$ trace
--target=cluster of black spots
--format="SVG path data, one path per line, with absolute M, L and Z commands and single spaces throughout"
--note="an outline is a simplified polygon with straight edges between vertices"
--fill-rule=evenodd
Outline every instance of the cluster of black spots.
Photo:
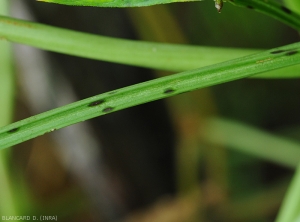
M 104 103 L 106 101 L 104 99 L 100 99 L 100 100 L 95 101 L 89 104 L 88 107 L 93 107 Z
M 291 50 L 278 50 L 270 52 L 272 54 L 276 54 L 285 53 L 286 56 L 290 56 L 298 53 L 298 51 L 293 49 Z
M 14 128 L 10 130 L 9 129 L 8 133 L 14 133 L 18 131 L 20 129 L 18 128 Z
M 175 92 L 175 90 L 171 88 L 166 89 L 164 90 L 164 94 L 169 94 Z
M 106 102 L 106 101 L 105 99 L 101 99 L 96 101 L 95 101 L 89 104 L 88 107 L 92 107 L 100 105 Z M 107 113 L 112 111 L 115 109 L 112 107 L 107 107 L 103 109 L 102 112 Z
M 292 14 L 292 11 L 289 9 L 283 6 L 281 6 L 281 10 L 288 14 Z
M 287 56 L 289 56 L 297 54 L 299 52 L 296 50 L 291 50 L 293 51 L 289 51 L 284 54 Z
M 107 107 L 102 110 L 105 114 L 106 113 L 113 111 L 115 109 L 112 107 Z
M 275 50 L 277 51 L 272 51 L 271 54 L 277 54 L 282 53 L 287 51 L 285 50 Z

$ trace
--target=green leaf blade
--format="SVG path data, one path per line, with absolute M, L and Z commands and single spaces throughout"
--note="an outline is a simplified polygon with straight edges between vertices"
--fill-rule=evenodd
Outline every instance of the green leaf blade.
M 0 36 L 5 40 L 28 45 L 42 49 L 65 54 L 87 58 L 124 64 L 177 72 L 189 70 L 217 63 L 255 53 L 259 52 L 262 50 L 252 49 L 228 48 L 197 46 L 191 46 L 175 44 L 169 44 L 140 41 L 136 41 L 106 37 L 59 28 L 2 16 L 0 16 Z M 288 70 L 278 70 L 275 74 L 271 73 L 262 74 L 261 78 L 292 78 L 299 77 L 299 65 L 292 67 L 288 67 Z M 254 77 L 260 77 L 259 75 Z
M 178 72 L 197 68 L 215 63 L 221 62 L 258 52 L 261 50 L 247 49 L 242 49 L 192 46 L 173 44 L 168 44 L 129 40 L 106 37 L 59 28 L 41 24 L 0 16 L 0 36 L 9 41 L 24 44 L 51 51 L 87 58 L 118 63 Z
M 293 65 L 300 63 L 300 43 L 293 44 L 256 54 L 213 65 L 160 78 L 146 82 L 119 89 L 115 92 L 109 92 L 67 105 L 32 117 L 12 124 L 0 129 L 0 149 L 5 148 L 35 137 L 82 121 L 113 112 L 156 100 L 165 98 L 186 92 L 247 77 L 252 75 L 271 70 Z
M 178 2 L 199 1 L 197 0 L 148 0 L 144 1 L 138 0 L 127 0 L 123 1 L 117 0 L 38 0 L 38 1 L 50 3 L 54 3 L 67 5 L 76 6 L 85 6 L 106 7 L 138 7 L 155 5 L 160 4 L 164 4 Z
M 292 180 L 282 204 L 275 222 L 298 222 L 300 218 L 300 188 L 299 190 L 300 184 L 300 165 L 299 163 L 297 167 Z

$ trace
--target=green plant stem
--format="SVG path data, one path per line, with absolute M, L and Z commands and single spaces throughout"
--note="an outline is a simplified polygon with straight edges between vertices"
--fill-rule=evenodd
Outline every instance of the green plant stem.
M 213 118 L 208 121 L 202 136 L 204 140 L 210 143 L 214 144 L 225 145 L 229 148 L 256 156 L 276 163 L 282 165 L 293 168 L 296 168 L 300 160 L 300 144 L 294 141 L 279 137 L 263 131 L 254 127 L 249 126 L 244 124 L 233 121 L 223 119 Z
M 178 2 L 195 1 L 193 0 L 150 0 L 146 1 L 140 0 L 129 0 L 125 1 L 115 0 L 39 0 L 37 1 L 52 3 L 62 4 L 74 6 L 86 6 L 107 7 L 135 7 L 148 6 L 161 4 L 165 4 L 174 2 Z
M 87 58 L 138 66 L 177 72 L 189 70 L 213 64 L 259 52 L 262 50 L 210 47 L 190 46 L 182 45 L 155 43 L 120 39 L 100 36 L 63 29 L 7 17 L 0 16 L 0 38 L 14 42 L 24 44 L 51 51 Z M 272 72 L 267 72 L 256 76 L 262 78 L 265 76 L 268 78 L 279 78 L 300 77 L 299 66 L 294 66 Z
M 14 77 L 12 67 L 12 57 L 11 44 L 4 41 L 0 39 L 0 102 L 0 126 L 4 126 L 10 123 L 12 119 L 13 108 L 14 88 Z M 9 150 L 0 150 L 0 186 L 1 190 L 0 195 L 0 216 L 11 215 L 17 215 L 16 203 L 14 197 L 11 181 L 11 178 L 9 174 L 9 170 L 8 161 L 10 154 Z M 0 3 L 0 15 L 8 14 L 8 6 L 9 0 L 2 0 Z
M 257 192 L 247 196 L 240 199 L 235 199 L 227 204 L 219 208 L 218 215 L 222 215 L 223 221 L 258 221 L 262 218 L 266 218 L 270 217 L 271 212 L 275 212 L 280 204 L 285 194 L 288 185 L 288 181 L 285 179 L 270 186 L 264 187 L 263 189 Z
M 61 107 L 29 118 L 12 124 L 0 129 L 0 148 L 5 148 L 35 137 L 72 124 L 109 113 L 138 105 L 144 103 L 172 96 L 186 92 L 247 77 L 267 70 L 271 70 L 293 65 L 300 63 L 300 42 L 260 53 L 240 58 L 222 63 L 161 78 L 119 89 L 115 91 L 102 94 Z
M 252 50 L 228 48 L 202 47 L 185 46 L 181 45 L 156 43 L 119 39 L 101 36 L 63 29 L 6 17 L 0 17 L 0 36 L 3 38 L 13 42 L 20 43 L 43 49 L 81 57 L 133 65 L 173 71 L 185 71 L 194 68 L 198 68 L 205 65 L 219 62 L 247 55 L 253 53 L 259 52 L 259 50 Z
M 300 163 L 299 163 L 291 183 L 283 202 L 278 215 L 275 221 L 276 222 L 298 222 L 300 219 L 300 168 Z

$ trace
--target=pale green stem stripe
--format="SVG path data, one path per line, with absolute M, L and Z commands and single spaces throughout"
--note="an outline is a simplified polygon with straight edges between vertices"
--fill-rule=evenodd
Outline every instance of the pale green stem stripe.
M 291 183 L 288 189 L 288 191 L 284 199 L 278 215 L 275 221 L 276 222 L 299 222 L 300 220 L 300 162 L 299 162 Z
M 270 50 L 257 54 L 198 69 L 185 72 L 161 78 L 119 89 L 115 91 L 102 94 L 61 107 L 29 118 L 12 124 L 0 129 L 0 148 L 5 148 L 32 138 L 75 123 L 116 111 L 135 106 L 144 103 L 176 95 L 185 92 L 226 82 L 231 81 L 269 70 L 276 69 L 300 63 L 300 43 L 297 43 Z
M 224 145 L 229 148 L 245 153 L 252 155 L 292 168 L 296 168 L 300 161 L 300 143 L 295 142 L 270 133 L 265 132 L 257 128 L 244 124 L 235 121 L 216 118 L 213 118 L 207 122 L 207 127 L 202 135 L 205 140 L 211 143 L 220 145 Z
M 11 44 L 5 41 L 0 41 L 0 127 L 4 126 L 10 123 L 12 119 L 13 112 L 14 92 L 14 78 L 12 64 L 12 55 Z M 12 183 L 11 177 L 9 173 L 9 164 L 10 150 L 0 150 L 0 216 L 18 215 L 18 211 L 16 206 L 16 202 L 14 198 L 13 188 Z M 0 0 L 0 15 L 7 15 L 9 10 L 8 11 L 8 6 L 9 0 Z
M 182 45 L 155 43 L 120 39 L 100 36 L 63 29 L 21 20 L 0 16 L 0 38 L 14 42 L 28 45 L 47 50 L 88 58 L 131 65 L 146 67 L 157 69 L 172 71 L 184 71 L 194 69 L 259 52 L 261 50 L 210 47 L 190 46 Z M 277 78 L 300 77 L 299 66 L 294 66 L 286 69 L 266 73 L 256 76 L 258 77 Z
M 128 40 L 106 37 L 90 34 L 59 28 L 49 26 L 21 20 L 0 16 L 0 38 L 14 42 L 28 45 L 47 50 L 88 58 L 126 64 L 172 71 L 184 71 L 240 57 L 261 51 L 262 50 L 258 50 L 227 48 L 190 46 L 171 44 L 153 43 L 149 42 Z

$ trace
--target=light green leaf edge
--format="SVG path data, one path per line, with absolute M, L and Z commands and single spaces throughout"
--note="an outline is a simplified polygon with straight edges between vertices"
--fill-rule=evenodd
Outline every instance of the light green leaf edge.
M 287 6 L 299 14 L 300 14 L 300 1 L 298 0 L 286 0 L 283 2 L 285 2 Z
M 6 148 L 38 136 L 66 126 L 109 113 L 138 105 L 144 103 L 173 96 L 182 93 L 247 77 L 251 75 L 266 71 L 293 65 L 300 63 L 300 43 L 293 44 L 270 50 L 260 53 L 209 66 L 194 70 L 184 72 L 130 86 L 113 91 L 88 98 L 47 112 L 14 123 L 0 129 L 0 149 Z
M 4 126 L 10 123 L 12 119 L 13 111 L 13 107 L 15 88 L 15 79 L 13 73 L 13 64 L 11 44 L 0 40 L 0 106 L 0 127 Z M 18 201 L 14 192 L 13 185 L 13 178 L 10 174 L 10 150 L 1 150 L 0 155 L 0 186 L 1 190 L 0 207 L 0 215 L 18 215 L 19 211 L 17 205 Z M 9 0 L 2 0 L 0 3 L 0 15 L 7 15 L 9 10 Z
M 227 48 L 191 46 L 174 44 L 155 43 L 142 41 L 136 41 L 106 37 L 90 34 L 69 30 L 7 17 L 0 16 L 0 39 L 28 45 L 42 49 L 72 55 L 87 58 L 137 66 L 177 72 L 189 70 L 217 63 L 255 53 L 259 52 L 262 50 Z M 261 78 L 291 78 L 300 76 L 300 65 L 279 70 L 263 73 L 254 77 Z M 260 62 L 263 63 L 262 59 Z
M 201 131 L 201 135 L 204 140 L 210 143 L 224 146 L 224 145 L 228 148 L 255 156 L 287 167 L 295 169 L 300 162 L 300 144 L 298 142 L 265 132 L 255 127 L 250 126 L 236 121 L 218 118 L 216 117 L 208 120 L 205 125 L 205 131 Z
M 184 71 L 201 67 L 216 61 L 215 63 L 236 58 L 258 52 L 260 50 L 252 50 L 228 48 L 206 47 L 189 46 L 172 44 L 167 44 L 128 40 L 101 36 L 64 29 L 6 17 L 0 17 L 0 36 L 4 39 L 14 42 L 24 44 L 51 51 L 88 58 L 93 59 L 132 65 L 172 71 Z
M 164 4 L 178 2 L 179 2 L 200 1 L 198 0 L 149 0 L 145 1 L 137 0 L 122 0 L 124 1 L 116 0 L 37 0 L 37 1 L 50 3 L 54 3 L 67 5 L 76 6 L 86 6 L 107 7 L 138 7 L 155 5 L 160 4 Z
M 281 207 L 275 222 L 299 222 L 300 218 L 300 163 L 299 163 L 294 175 L 291 183 L 289 187 L 286 195 L 284 199 Z

